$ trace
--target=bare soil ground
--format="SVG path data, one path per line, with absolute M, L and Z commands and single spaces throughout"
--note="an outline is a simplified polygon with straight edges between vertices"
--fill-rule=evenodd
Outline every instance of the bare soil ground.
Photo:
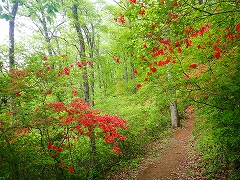
M 140 180 L 157 180 L 164 179 L 162 180 L 173 179 L 185 179 L 187 178 L 185 172 L 186 170 L 184 165 L 183 165 L 188 159 L 188 154 L 189 150 L 188 141 L 192 131 L 194 127 L 193 126 L 193 115 L 191 115 L 183 127 L 175 129 L 173 135 L 169 140 L 169 147 L 165 148 L 160 157 L 156 159 L 156 161 L 152 164 L 144 169 L 143 171 L 139 173 L 138 178 Z
M 194 128 L 194 114 L 189 114 L 187 119 L 182 127 L 178 128 L 173 131 L 173 135 L 168 139 L 168 145 L 164 144 L 162 140 L 158 140 L 151 145 L 149 153 L 139 164 L 139 167 L 136 169 L 127 169 L 127 168 L 116 174 L 113 174 L 105 180 L 178 180 L 207 179 L 201 176 L 201 169 L 196 168 L 196 164 L 200 163 L 201 159 L 199 155 L 193 153 L 193 148 L 189 144 L 189 138 L 191 137 L 191 133 Z M 155 156 L 154 158 L 153 153 Z

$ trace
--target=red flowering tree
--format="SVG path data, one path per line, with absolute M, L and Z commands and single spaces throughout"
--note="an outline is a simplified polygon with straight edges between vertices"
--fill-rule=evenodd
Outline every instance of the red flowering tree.
M 225 161 L 225 156 L 229 157 L 228 161 L 238 165 L 237 154 L 238 150 L 235 152 L 226 145 L 233 141 L 240 142 L 239 138 L 231 138 L 238 133 L 237 126 L 238 122 L 236 120 L 239 113 L 236 93 L 238 92 L 237 83 L 239 83 L 239 76 L 236 74 L 239 68 L 239 63 L 237 60 L 239 57 L 239 27 L 240 20 L 238 15 L 239 11 L 239 1 L 227 2 L 219 2 L 217 1 L 213 3 L 200 1 L 198 2 L 188 2 L 180 0 L 178 1 L 148 1 L 133 3 L 122 13 L 126 21 L 125 27 L 132 27 L 129 33 L 135 41 L 132 44 L 130 54 L 135 54 L 131 57 L 137 65 L 135 68 L 138 69 L 137 79 L 137 87 L 150 86 L 150 82 L 159 88 L 158 94 L 161 99 L 174 89 L 177 92 L 174 97 L 180 105 L 186 102 L 192 103 L 199 107 L 206 106 L 206 110 L 213 108 L 209 122 L 216 128 L 214 140 L 224 142 L 221 138 L 223 134 L 218 132 L 222 129 L 225 133 L 226 141 L 221 145 L 215 145 L 219 148 L 225 149 L 225 151 L 218 151 L 224 158 L 219 157 L 221 162 Z M 229 125 L 228 131 L 223 129 L 225 123 L 219 123 L 229 115 L 236 124 Z M 213 160 L 216 156 L 206 149 L 207 153 Z M 138 76 L 141 74 L 146 74 L 146 77 Z M 169 72 L 172 76 L 169 82 Z M 218 166 L 218 164 L 213 162 L 214 166 Z M 201 8 L 198 7 L 201 2 Z M 237 148 L 234 145 L 230 147 Z

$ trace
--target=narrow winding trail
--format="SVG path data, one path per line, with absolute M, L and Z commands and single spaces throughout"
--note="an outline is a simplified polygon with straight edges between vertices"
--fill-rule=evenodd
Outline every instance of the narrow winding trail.
M 197 162 L 196 159 L 192 161 L 188 154 L 194 150 L 189 147 L 189 139 L 194 128 L 194 113 L 188 111 L 188 117 L 185 121 L 183 126 L 173 130 L 173 135 L 168 138 L 168 147 L 164 146 L 161 140 L 160 140 L 150 145 L 154 147 L 153 153 L 158 152 L 156 157 L 151 156 L 151 151 L 149 156 L 145 157 L 139 164 L 139 167 L 135 169 L 125 169 L 118 173 L 110 175 L 110 176 L 104 180 L 183 180 L 202 179 L 206 179 L 199 176 L 190 177 L 186 172 L 189 171 L 189 167 Z
M 188 146 L 188 140 L 190 136 L 193 129 L 194 129 L 193 122 L 194 117 L 193 114 L 190 114 L 187 120 L 183 126 L 183 127 L 175 129 L 173 135 L 169 140 L 169 147 L 165 148 L 160 157 L 156 159 L 154 163 L 150 165 L 139 174 L 137 179 L 140 180 L 154 180 L 181 179 L 185 179 L 187 178 L 183 175 L 184 167 L 181 165 L 186 162 L 188 159 L 187 153 L 189 149 Z

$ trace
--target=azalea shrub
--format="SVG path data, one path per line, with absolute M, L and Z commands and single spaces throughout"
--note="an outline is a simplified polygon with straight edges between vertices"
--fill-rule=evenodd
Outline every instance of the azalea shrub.
M 10 69 L 9 72 L 2 72 L 1 86 L 0 133 L 0 158 L 1 164 L 0 177 L 11 179 L 32 179 L 36 178 L 45 179 L 69 179 L 78 178 L 85 179 L 97 176 L 104 170 L 103 165 L 110 166 L 114 161 L 114 156 L 118 156 L 122 153 L 118 145 L 120 141 L 124 141 L 127 137 L 120 134 L 128 127 L 126 120 L 122 120 L 117 116 L 104 115 L 100 111 L 96 110 L 81 99 L 82 95 L 81 90 L 75 78 L 79 78 L 83 67 L 92 65 L 92 62 L 77 62 L 76 64 L 64 65 L 55 67 L 49 57 L 43 56 L 42 60 L 38 61 L 39 66 L 29 63 L 28 66 L 21 69 Z M 95 148 L 93 154 L 89 153 L 91 148 Z M 95 160 L 94 164 L 91 164 L 91 159 Z M 63 54 L 60 58 L 67 58 Z

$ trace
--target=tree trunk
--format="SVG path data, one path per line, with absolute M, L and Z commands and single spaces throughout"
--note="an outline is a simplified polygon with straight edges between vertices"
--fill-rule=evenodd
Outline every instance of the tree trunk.
M 134 80 L 135 78 L 135 74 L 134 73 L 135 67 L 133 62 L 131 61 L 130 60 L 131 70 L 131 74 L 132 72 L 131 76 L 131 80 Z M 133 89 L 133 93 L 136 94 L 137 90 L 136 86 L 134 86 Z
M 129 80 L 128 79 L 128 70 L 126 57 L 124 57 L 124 61 L 125 71 L 125 78 L 127 84 Z
M 174 92 L 171 88 L 170 90 L 171 96 L 170 95 L 171 100 L 170 98 L 171 105 L 170 103 L 170 109 L 171 117 L 172 127 L 175 128 L 180 126 L 180 121 L 177 108 L 177 104 L 175 100 L 173 100 L 174 98 L 175 90 Z M 170 33 L 169 26 L 168 24 L 165 28 L 166 33 L 166 37 L 164 38 L 168 39 L 170 37 L 168 37 Z M 169 69 L 170 69 L 168 65 L 167 64 L 168 74 L 168 81 L 171 81 L 171 77 L 172 75 Z M 167 1 L 167 5 L 169 5 L 170 1 Z
M 177 108 L 177 104 L 178 103 L 174 102 L 170 104 L 171 119 L 172 121 L 172 127 L 175 128 L 180 126 L 180 122 Z
M 47 26 L 47 24 L 43 10 L 41 8 L 41 11 L 42 19 L 39 19 L 42 25 L 44 32 L 44 36 L 45 40 L 47 43 L 47 47 L 48 53 L 49 55 L 53 55 L 50 43 L 51 42 L 51 38 L 50 38 Z
M 12 68 L 15 62 L 14 51 L 14 46 L 15 42 L 14 37 L 15 23 L 15 19 L 18 9 L 18 1 L 16 1 L 16 2 L 13 6 L 11 11 L 12 17 L 12 18 L 9 22 L 9 67 Z
M 199 5 L 203 4 L 203 0 L 199 0 Z
M 73 16 L 74 20 L 74 24 L 77 34 L 79 40 L 80 50 L 79 54 L 81 59 L 84 60 L 86 59 L 86 51 L 84 39 L 81 28 L 81 25 L 79 21 L 78 10 L 78 6 L 77 4 L 73 4 L 72 9 Z M 86 66 L 84 66 L 83 71 L 83 76 L 82 74 L 83 80 L 83 84 L 84 98 L 84 102 L 86 102 L 88 103 L 90 98 L 89 91 L 89 86 L 87 70 Z
M 85 27 L 81 25 L 79 21 L 78 10 L 78 5 L 73 3 L 72 8 L 73 17 L 74 21 L 74 24 L 77 34 L 79 42 L 80 48 L 80 50 L 79 55 L 82 60 L 85 60 L 86 58 L 86 51 L 84 39 L 82 31 L 82 27 L 83 28 Z M 93 128 L 91 129 L 90 140 L 90 167 L 93 171 L 95 167 L 96 146 L 95 137 L 95 132 Z M 83 69 L 83 76 L 82 74 L 83 80 L 84 99 L 84 102 L 89 104 L 90 100 L 89 84 L 88 77 L 87 66 L 84 66 Z M 75 2 L 77 3 L 77 1 Z

